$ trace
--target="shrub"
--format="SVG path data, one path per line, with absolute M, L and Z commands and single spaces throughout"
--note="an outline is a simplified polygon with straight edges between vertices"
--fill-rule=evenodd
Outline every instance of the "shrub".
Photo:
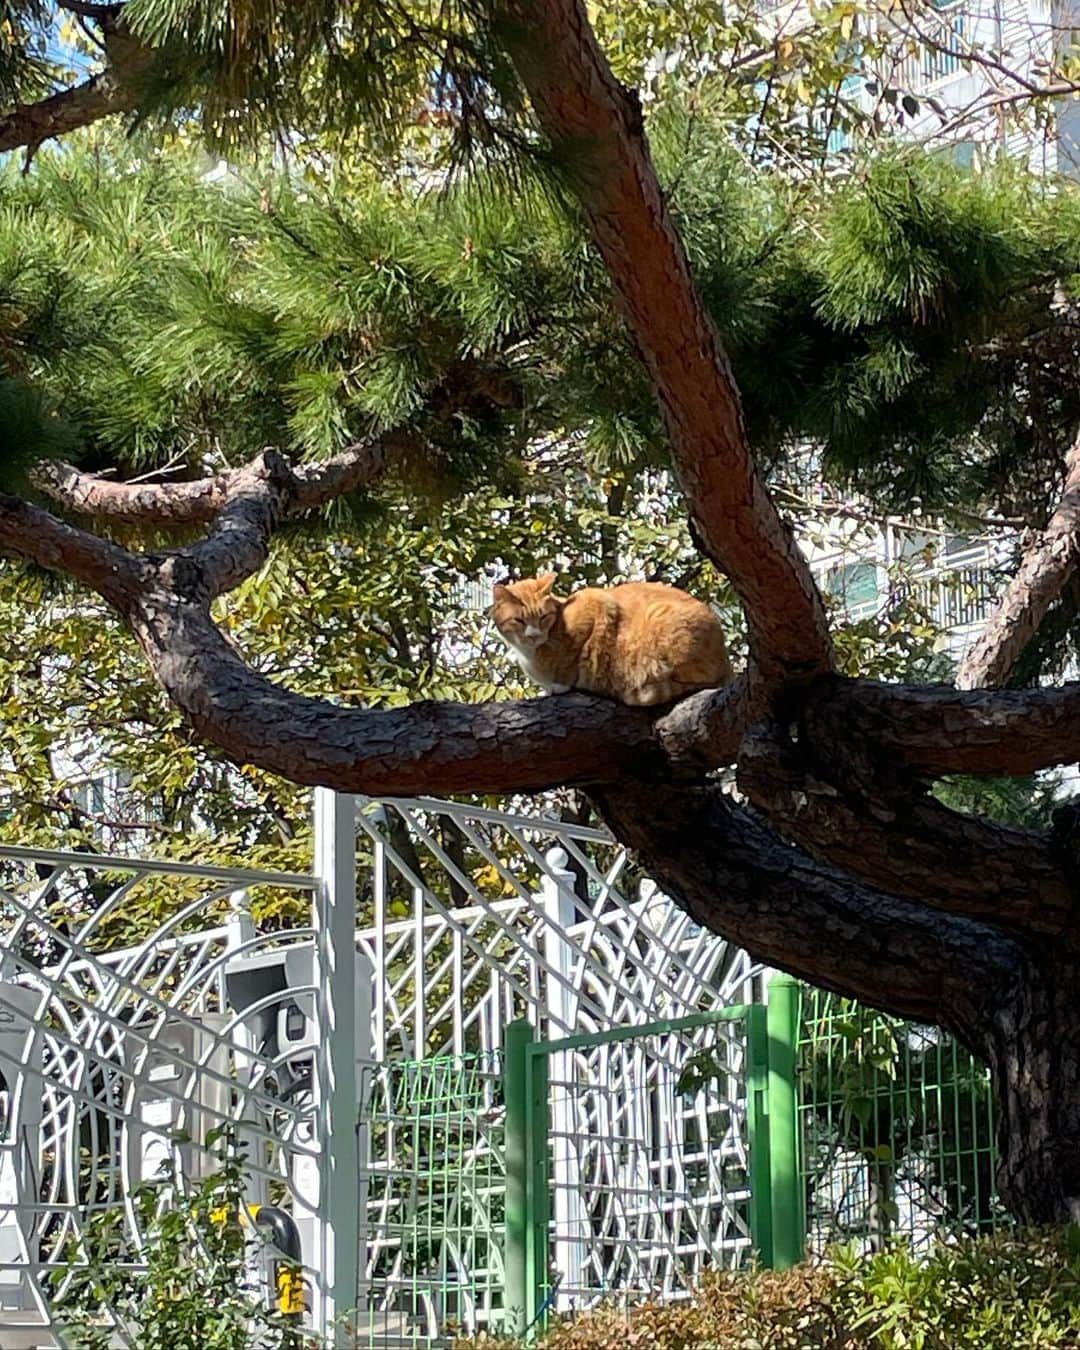
M 889 1350 L 956 1350 L 968 1346 L 989 1350 L 1040 1350 L 1044 1347 L 1080 1348 L 1080 1230 L 1074 1227 L 1065 1230 L 999 1234 L 982 1238 L 938 1243 L 924 1260 L 915 1258 L 899 1244 L 862 1262 L 843 1252 L 834 1257 L 837 1286 L 849 1323 L 859 1338 L 854 1343 Z
M 1080 1229 L 1034 1231 L 939 1242 L 927 1255 L 917 1256 L 900 1243 L 866 1258 L 841 1249 L 820 1265 L 805 1264 L 786 1272 L 710 1272 L 704 1276 L 691 1301 L 680 1303 L 641 1302 L 626 1312 L 609 1304 L 557 1322 L 539 1339 L 542 1350 L 791 1350 L 961 1350 L 964 1346 L 987 1350 L 1080 1350 Z M 484 1337 L 458 1342 L 455 1350 L 518 1350 L 518 1342 Z

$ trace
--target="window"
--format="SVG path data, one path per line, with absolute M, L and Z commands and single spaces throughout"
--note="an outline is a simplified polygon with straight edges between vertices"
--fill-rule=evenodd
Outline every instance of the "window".
M 830 568 L 826 574 L 825 581 L 826 592 L 840 600 L 850 615 L 858 610 L 864 612 L 876 606 L 878 599 L 877 565 L 871 562 L 859 562 Z
M 899 556 L 904 559 L 926 560 L 927 554 L 936 552 L 937 536 L 925 532 L 905 529 L 897 532 L 899 543 Z

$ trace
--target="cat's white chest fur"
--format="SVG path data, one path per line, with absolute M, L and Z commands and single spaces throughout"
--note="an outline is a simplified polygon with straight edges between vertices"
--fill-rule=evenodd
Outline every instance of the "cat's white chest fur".
M 572 686 L 553 682 L 547 677 L 538 672 L 533 663 L 535 648 L 520 646 L 507 634 L 500 634 L 510 649 L 519 664 L 528 677 L 546 691 L 553 694 L 568 692 Z

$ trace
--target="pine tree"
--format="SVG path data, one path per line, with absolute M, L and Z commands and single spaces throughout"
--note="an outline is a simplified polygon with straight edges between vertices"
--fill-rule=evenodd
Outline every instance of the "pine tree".
M 832 473 L 872 494 L 879 510 L 919 498 L 947 516 L 989 507 L 1022 516 L 1036 531 L 966 683 L 1000 683 L 1076 568 L 1074 350 L 1077 202 L 1070 188 L 887 153 L 834 178 L 820 153 L 806 179 L 780 171 L 778 154 L 820 138 L 818 94 L 780 76 L 782 43 L 768 47 L 772 82 L 795 88 L 779 121 L 759 137 L 748 96 L 758 71 L 734 80 L 736 95 L 689 101 L 701 69 L 644 107 L 614 76 L 580 3 L 263 7 L 138 0 L 89 13 L 106 50 L 98 83 L 11 112 L 0 145 L 27 147 L 113 111 L 177 129 L 169 151 L 39 154 L 25 179 L 5 178 L 0 321 L 5 378 L 19 380 L 28 439 L 75 434 L 82 468 L 39 460 L 32 481 L 54 507 L 0 495 L 0 549 L 79 582 L 120 615 L 188 729 L 233 762 L 291 782 L 370 792 L 516 792 L 581 785 L 619 838 L 691 914 L 771 962 L 839 993 L 949 1029 L 988 1061 L 1002 1109 L 1000 1193 L 1022 1219 L 1069 1219 L 1080 1200 L 1080 1022 L 1075 1011 L 1075 813 L 1066 807 L 1045 833 L 950 810 L 930 790 L 943 775 L 1015 776 L 1078 760 L 1077 686 L 1001 691 L 850 677 L 807 564 L 767 488 L 809 436 Z M 620 476 L 627 532 L 681 509 L 699 576 L 716 567 L 745 617 L 746 668 L 732 685 L 650 713 L 574 693 L 548 700 L 371 704 L 366 682 L 351 708 L 320 698 L 317 658 L 269 644 L 260 667 L 221 637 L 239 588 L 284 588 L 270 542 L 278 534 L 311 556 L 353 516 L 378 588 L 386 567 L 370 540 L 414 535 L 423 508 L 492 505 L 507 529 L 472 536 L 473 558 L 534 564 L 519 523 L 528 503 L 550 502 L 548 549 L 575 563 L 587 538 L 610 560 Z M 254 160 L 254 186 L 222 191 L 199 181 L 183 146 L 192 129 L 225 144 L 277 133 L 294 176 L 282 180 Z M 426 590 L 462 566 L 467 533 L 422 557 Z M 309 616 L 329 643 L 344 643 L 349 624 L 325 589 Z M 839 14 L 818 54 L 832 79 L 852 26 Z M 637 540 L 655 566 L 669 561 L 661 529 Z M 650 516 L 648 472 L 677 481 Z M 747 806 L 736 805 L 713 770 L 733 765 Z M 347 169 L 338 138 L 349 135 L 368 167 Z M 642 53 L 632 41 L 617 57 L 629 78 Z M 134 485 L 92 471 L 106 469 L 161 479 Z M 424 173 L 452 186 L 441 194 L 416 190 Z

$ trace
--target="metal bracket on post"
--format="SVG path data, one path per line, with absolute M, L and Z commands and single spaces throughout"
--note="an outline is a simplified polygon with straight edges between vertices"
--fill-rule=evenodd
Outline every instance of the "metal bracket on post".
M 768 1269 L 774 1268 L 772 1221 L 773 1210 L 768 1121 L 769 1058 L 767 1011 L 764 1005 L 756 1004 L 746 1008 L 746 1059 L 747 1129 L 749 1144 L 750 1230 L 754 1253 L 762 1267 Z
M 314 901 L 316 1016 L 320 1039 L 315 1058 L 316 1108 L 318 1127 L 320 1241 L 315 1255 L 315 1326 L 332 1347 L 349 1343 L 340 1319 L 355 1308 L 359 1283 L 359 1214 L 361 1198 L 358 1134 L 356 943 L 356 875 L 355 806 L 353 797 L 322 788 L 314 789 L 315 873 L 318 880 Z
M 534 1053 L 531 1047 L 526 1047 L 527 1082 L 526 1115 L 528 1150 L 527 1307 L 531 1313 L 523 1333 L 530 1334 L 543 1329 L 542 1313 L 547 1305 L 550 1284 L 549 1265 L 550 1194 L 548 1173 L 549 1153 L 549 1059 L 547 1053 Z

